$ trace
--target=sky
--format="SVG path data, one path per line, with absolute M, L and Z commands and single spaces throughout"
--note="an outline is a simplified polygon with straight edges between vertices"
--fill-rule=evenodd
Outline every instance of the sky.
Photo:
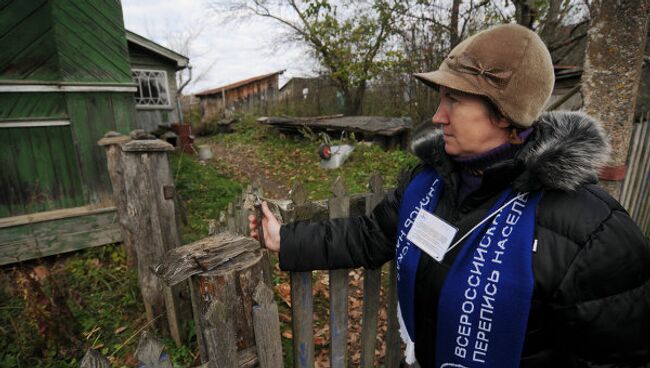
M 286 69 L 285 73 L 280 77 L 280 86 L 291 77 L 314 75 L 315 65 L 303 46 L 288 43 L 280 39 L 284 31 L 282 27 L 270 20 L 249 17 L 232 22 L 232 15 L 215 11 L 207 2 L 218 2 L 223 0 L 122 0 L 125 28 L 167 47 L 173 48 L 170 40 L 185 32 L 201 30 L 200 34 L 195 39 L 189 52 L 190 63 L 193 67 L 192 73 L 195 80 L 199 75 L 204 74 L 198 82 L 189 84 L 183 93 L 194 93 L 207 89 L 214 88 L 254 76 Z

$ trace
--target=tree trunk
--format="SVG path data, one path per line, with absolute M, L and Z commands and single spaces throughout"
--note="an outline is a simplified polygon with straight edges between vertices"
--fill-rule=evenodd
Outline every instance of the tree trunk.
M 593 1 L 591 12 L 592 16 L 587 45 L 582 85 L 585 112 L 599 119 L 609 134 L 612 147 L 612 156 L 607 168 L 601 172 L 601 185 L 615 198 L 619 198 L 622 181 L 625 175 L 627 154 L 630 141 L 639 84 L 642 68 L 647 29 L 648 1 L 643 0 L 607 2 L 602 0 Z
M 512 2 L 514 3 L 516 10 L 516 17 L 517 23 L 530 29 L 531 29 L 534 21 L 534 6 L 533 1 L 529 0 L 517 0 Z
M 459 13 L 459 8 L 462 0 L 453 0 L 451 11 L 450 22 L 449 29 L 450 27 L 450 50 L 454 48 L 460 41 L 460 36 L 458 31 Z

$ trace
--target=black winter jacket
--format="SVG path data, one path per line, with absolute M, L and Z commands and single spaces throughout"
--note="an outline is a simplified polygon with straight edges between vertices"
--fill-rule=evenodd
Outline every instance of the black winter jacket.
M 297 271 L 359 267 L 376 268 L 394 257 L 399 207 L 402 195 L 410 180 L 427 165 L 433 166 L 446 182 L 435 214 L 459 228 L 458 238 L 481 220 L 503 190 L 511 184 L 516 191 L 544 190 L 537 210 L 535 236 L 538 241 L 537 251 L 533 255 L 534 290 L 521 363 L 521 367 L 650 367 L 650 248 L 640 231 L 622 207 L 604 191 L 595 185 L 597 168 L 605 162 L 608 149 L 603 133 L 594 121 L 581 113 L 546 113 L 536 122 L 534 131 L 515 158 L 496 164 L 485 171 L 481 187 L 457 204 L 458 173 L 444 151 L 444 143 L 439 133 L 430 132 L 413 140 L 413 152 L 423 160 L 369 216 L 314 222 L 298 222 L 281 226 L 280 268 Z M 456 247 L 439 264 L 423 252 L 418 267 L 415 287 L 416 357 L 421 367 L 434 367 L 438 297 L 447 272 L 460 248 Z

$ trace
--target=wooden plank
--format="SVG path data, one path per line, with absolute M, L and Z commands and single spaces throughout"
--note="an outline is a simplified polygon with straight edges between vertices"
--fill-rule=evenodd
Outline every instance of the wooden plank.
M 372 270 L 364 270 L 363 308 L 361 337 L 360 341 L 361 351 L 361 356 L 360 367 L 374 367 L 375 348 L 377 339 L 377 327 L 380 299 L 381 277 L 381 268 Z M 369 186 L 370 192 L 366 201 L 366 215 L 370 215 L 372 211 L 384 198 L 383 183 L 379 174 L 376 171 L 370 178 Z
M 153 199 L 155 202 L 160 220 L 161 232 L 164 248 L 167 252 L 181 245 L 181 242 L 178 224 L 176 222 L 176 212 L 173 193 L 175 189 L 167 154 L 158 152 L 155 154 L 148 154 L 148 168 L 150 171 L 150 184 L 152 188 Z M 164 196 L 166 190 L 172 194 L 168 197 Z
M 46 119 L 52 119 L 67 120 L 67 116 L 64 97 L 62 93 L 14 93 L 9 92 L 0 94 L 0 106 L 4 106 L 0 111 L 0 120 L 35 119 L 41 118 Z
M 133 153 L 123 154 L 125 194 L 129 218 L 126 222 L 127 226 L 127 231 L 131 233 L 135 244 L 138 262 L 138 274 L 139 284 L 148 321 L 152 321 L 159 316 L 166 313 L 162 281 L 157 278 L 152 270 L 161 260 L 165 252 L 160 233 L 160 225 L 157 210 L 152 199 L 153 195 L 149 177 L 150 171 L 146 165 L 148 160 L 147 154 Z M 163 331 L 168 332 L 167 325 L 165 319 L 158 319 L 155 326 Z
M 66 160 L 62 156 L 65 152 L 51 151 L 49 142 L 53 132 L 62 129 L 70 129 L 66 127 L 49 127 L 45 128 L 29 128 L 32 153 L 35 160 L 31 165 L 38 179 L 38 186 L 40 201 L 42 205 L 42 210 L 46 211 L 64 207 L 63 203 L 60 199 L 64 196 L 60 187 L 56 175 L 57 167 L 61 161 Z
M 388 263 L 389 271 L 389 287 L 387 295 L 388 306 L 387 310 L 388 326 L 386 338 L 385 342 L 387 347 L 386 355 L 384 364 L 386 368 L 399 368 L 402 355 L 400 347 L 399 323 L 397 317 L 397 280 L 395 262 L 394 260 Z
M 112 202 L 111 196 L 112 190 L 108 173 L 104 149 L 98 146 L 96 142 L 103 137 L 104 133 L 111 130 L 111 117 L 107 116 L 107 112 L 103 107 L 107 102 L 107 94 L 67 93 L 66 97 L 72 128 L 73 140 L 75 144 L 79 169 L 82 180 L 82 187 L 87 203 L 101 203 Z
M 119 93 L 114 93 L 110 95 L 112 105 L 115 124 L 115 130 L 126 135 L 135 128 L 135 124 L 134 120 L 135 114 L 133 99 L 132 95 Z
M 113 207 L 95 208 L 91 206 L 83 206 L 81 207 L 69 208 L 43 212 L 0 219 L 0 228 L 4 228 L 55 220 L 59 220 L 69 218 L 108 213 L 112 213 L 117 209 Z
M 107 212 L 87 216 L 75 217 L 61 219 L 5 228 L 0 231 L 0 265 L 13 263 L 46 256 L 102 245 L 114 243 L 121 241 L 121 236 L 115 212 Z
M 290 272 L 290 283 L 293 343 L 293 357 L 294 367 L 299 368 L 314 368 L 314 353 L 313 308 L 312 281 L 312 272 Z M 303 220 L 311 218 L 313 214 L 311 204 L 307 202 L 308 193 L 304 187 L 299 183 L 295 183 L 292 187 L 290 195 L 294 210 L 289 213 L 285 213 L 285 217 L 288 221 Z
M 253 298 L 256 304 L 253 308 L 253 320 L 257 353 L 261 368 L 283 368 L 283 359 L 278 308 L 273 298 L 273 291 L 261 281 L 256 288 Z
M 294 367 L 299 368 L 314 368 L 313 315 L 312 276 L 312 272 L 290 272 L 291 294 L 292 328 L 293 334 L 293 355 Z
M 154 335 L 148 331 L 145 330 L 142 334 L 137 347 L 135 354 L 138 360 L 138 368 L 173 368 L 170 355 L 165 350 L 164 344 Z
M 260 123 L 290 129 L 299 129 L 304 127 L 308 127 L 317 131 L 340 131 L 344 130 L 350 132 L 362 133 L 372 135 L 392 136 L 409 130 L 410 122 L 410 118 L 396 118 L 376 116 L 338 116 L 336 117 L 308 117 L 304 118 L 290 117 L 266 117 L 256 120 Z
M 81 206 L 84 204 L 82 188 L 81 187 L 81 180 L 72 143 L 71 131 L 70 127 L 56 129 L 48 129 L 51 133 L 48 142 L 50 153 L 49 155 L 52 161 L 52 169 L 55 175 L 56 184 L 60 187 L 61 203 L 61 208 L 67 208 Z
M 24 213 L 24 200 L 22 196 L 22 189 L 17 168 L 17 157 L 19 153 L 18 147 L 15 143 L 13 135 L 9 132 L 8 134 L 0 134 L 0 166 L 3 170 L 0 170 L 0 217 L 5 217 Z
M 347 330 L 348 328 L 348 278 L 349 270 L 345 269 L 338 270 L 330 270 L 330 328 L 331 340 L 330 363 L 332 368 L 345 368 L 348 364 Z M 332 219 L 345 217 L 349 217 L 350 205 L 350 198 L 346 196 L 346 189 L 340 176 L 335 182 L 332 190 L 334 197 L 329 200 L 329 214 Z

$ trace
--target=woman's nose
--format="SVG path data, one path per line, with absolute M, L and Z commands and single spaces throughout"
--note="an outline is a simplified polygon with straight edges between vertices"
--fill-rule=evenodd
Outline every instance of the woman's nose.
M 447 112 L 445 108 L 443 103 L 440 103 L 435 113 L 432 118 L 432 123 L 435 124 L 448 124 L 449 121 Z

